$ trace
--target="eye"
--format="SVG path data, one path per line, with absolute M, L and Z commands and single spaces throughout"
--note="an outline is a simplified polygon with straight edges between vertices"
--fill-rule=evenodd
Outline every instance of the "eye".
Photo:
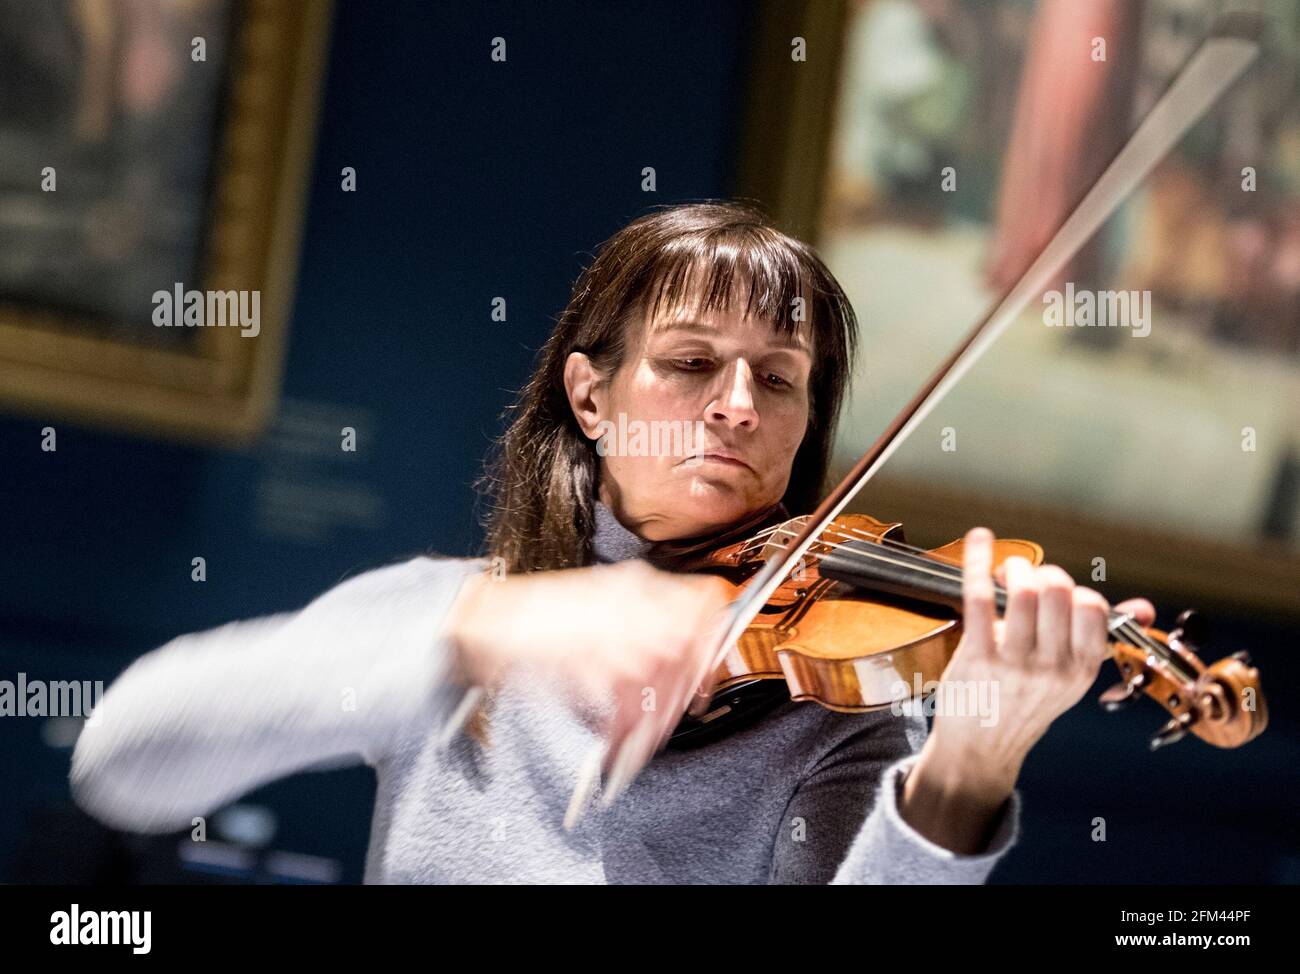
M 779 374 L 770 372 L 765 374 L 764 381 L 775 388 L 792 388 L 792 383 Z
M 675 367 L 683 371 L 701 371 L 709 366 L 710 362 L 705 358 L 682 358 L 672 360 Z

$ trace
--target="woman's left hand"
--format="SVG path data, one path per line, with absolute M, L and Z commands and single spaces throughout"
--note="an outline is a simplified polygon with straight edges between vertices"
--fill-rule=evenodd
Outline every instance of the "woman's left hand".
M 983 849 L 984 827 L 1013 790 L 1025 757 L 1058 716 L 1073 706 L 1093 684 L 1108 653 L 1108 603 L 1098 592 L 1075 584 L 1064 570 L 1055 565 L 1034 566 L 1024 558 L 1009 557 L 997 571 L 1008 593 L 1003 619 L 997 619 L 992 568 L 992 531 L 977 527 L 966 534 L 963 573 L 963 636 L 942 677 L 940 691 L 952 699 L 980 701 L 984 706 L 945 713 L 941 696 L 931 730 L 917 763 L 907 777 L 902 813 L 919 831 L 946 848 L 970 852 Z M 1133 614 L 1140 625 L 1153 624 L 1155 610 L 1146 599 L 1132 599 L 1115 606 L 1117 611 Z

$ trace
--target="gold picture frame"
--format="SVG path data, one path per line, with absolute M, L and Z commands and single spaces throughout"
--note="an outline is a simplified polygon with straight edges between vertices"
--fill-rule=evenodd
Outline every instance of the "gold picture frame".
M 246 443 L 263 428 L 276 402 L 290 313 L 332 8 L 329 0 L 283 3 L 272 0 L 245 0 L 232 8 L 229 48 L 232 66 L 222 86 L 202 231 L 202 272 L 190 286 L 201 291 L 260 291 L 260 316 L 256 337 L 244 337 L 238 327 L 198 328 L 183 349 L 125 340 L 120 333 L 103 334 L 85 314 L 0 301 L 0 406 L 43 419 L 69 418 L 95 426 L 175 439 L 233 443 Z
M 848 510 L 904 523 L 910 543 L 932 548 L 958 537 L 975 524 L 986 525 L 999 535 L 1039 541 L 1051 562 L 1064 566 L 1081 584 L 1090 584 L 1090 571 L 1099 552 L 1113 566 L 1104 587 L 1123 596 L 1145 594 L 1186 607 L 1244 610 L 1287 620 L 1299 614 L 1300 553 L 1292 546 L 1272 539 L 1216 540 L 1129 520 L 1102 517 L 1061 504 L 1010 499 L 995 491 L 904 477 L 886 470 L 865 487 Z M 833 134 L 846 63 L 845 40 L 854 8 L 847 0 L 763 0 L 758 11 L 747 102 L 738 161 L 735 196 L 758 201 L 783 230 L 820 248 L 825 221 Z M 892 417 L 881 414 L 879 428 L 866 435 L 857 452 L 864 451 Z M 832 478 L 843 477 L 851 464 L 842 456 L 833 460 Z M 797 38 L 804 42 L 807 60 L 793 60 L 790 53 Z M 862 355 L 872 356 L 868 335 L 864 335 Z M 1204 516 L 1211 520 L 1216 514 L 1209 502 Z M 1195 469 L 1169 474 L 1198 476 Z M 1229 652 L 1232 646 L 1205 647 Z

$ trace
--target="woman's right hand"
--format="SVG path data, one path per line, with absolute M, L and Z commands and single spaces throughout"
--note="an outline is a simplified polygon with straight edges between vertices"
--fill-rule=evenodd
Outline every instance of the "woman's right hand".
M 595 728 L 606 742 L 605 771 L 614 773 L 613 791 L 633 777 L 666 741 L 697 694 L 712 692 L 712 660 L 721 634 L 722 610 L 732 596 L 732 587 L 716 577 L 664 572 L 636 559 L 616 564 L 497 577 L 487 573 L 467 578 L 449 616 L 448 631 L 465 681 L 489 688 L 522 663 L 554 678 L 581 717 Z M 621 768 L 613 768 L 614 759 L 623 752 Z

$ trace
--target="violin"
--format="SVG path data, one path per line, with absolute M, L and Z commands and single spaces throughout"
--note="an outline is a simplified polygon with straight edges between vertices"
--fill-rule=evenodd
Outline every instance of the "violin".
M 714 702 L 702 718 L 685 718 L 669 740 L 673 748 L 693 747 L 753 721 L 784 699 L 814 702 L 841 713 L 862 713 L 896 706 L 902 699 L 918 699 L 937 685 L 961 638 L 963 540 L 928 550 L 907 545 L 901 523 L 886 523 L 864 514 L 833 518 L 729 650 L 714 674 Z M 1185 611 L 1172 632 L 1141 627 L 1129 615 L 1110 611 L 1111 656 L 1122 679 L 1101 695 L 1100 703 L 1113 712 L 1146 694 L 1169 712 L 1171 719 L 1150 738 L 1153 751 L 1190 733 L 1222 749 L 1238 747 L 1262 733 L 1269 720 L 1258 671 L 1240 651 L 1207 667 L 1196 655 L 1205 625 L 1198 614 Z M 703 553 L 681 568 L 718 575 L 739 591 L 806 526 L 807 517 L 782 521 L 748 538 Z M 1013 555 L 1039 565 L 1044 561 L 1043 547 L 1030 540 L 994 539 L 994 568 Z M 998 612 L 1006 608 L 1006 589 L 994 584 Z

